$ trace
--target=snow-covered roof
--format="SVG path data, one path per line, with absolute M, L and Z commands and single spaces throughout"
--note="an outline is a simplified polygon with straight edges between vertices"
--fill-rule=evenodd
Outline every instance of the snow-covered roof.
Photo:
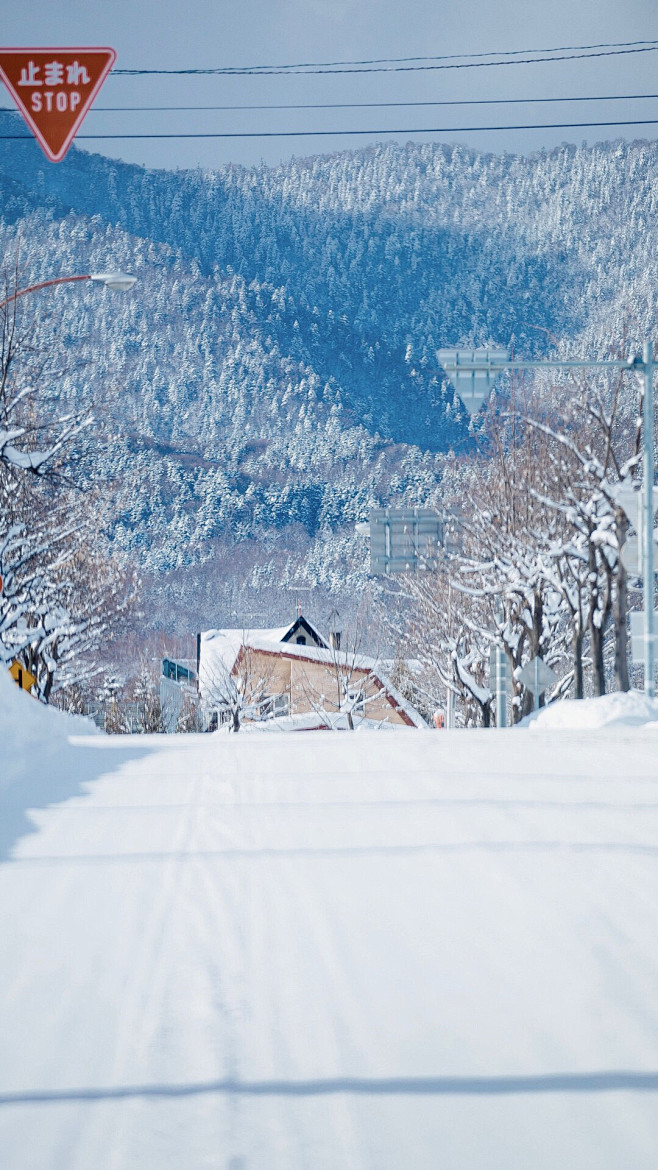
M 205 658 L 209 670 L 211 665 L 224 671 L 232 670 L 241 647 L 246 646 L 256 649 L 271 649 L 273 645 L 283 644 L 299 624 L 305 626 L 320 644 L 324 645 L 324 639 L 308 619 L 301 616 L 292 622 L 282 627 L 252 629 L 236 628 L 226 628 L 210 630 L 201 633 L 201 658 Z

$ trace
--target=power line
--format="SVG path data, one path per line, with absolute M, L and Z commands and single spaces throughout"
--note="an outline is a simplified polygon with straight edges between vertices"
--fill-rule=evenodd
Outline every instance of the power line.
M 133 69 L 113 70 L 111 76 L 147 76 L 159 75 L 192 76 L 221 75 L 225 76 L 322 75 L 404 72 L 468 69 L 588 59 L 652 52 L 658 50 L 658 43 L 653 42 L 642 47 L 571 53 L 554 56 L 517 57 L 504 60 L 474 60 L 437 64 L 391 64 L 344 67 L 306 66 L 302 65 L 275 67 L 266 66 L 171 69 Z M 526 50 L 532 52 L 542 52 L 542 50 Z
M 252 69 L 269 68 L 285 69 L 294 68 L 331 67 L 349 65 L 363 65 L 409 63 L 427 61 L 459 60 L 465 58 L 476 59 L 489 58 L 493 56 L 517 56 L 527 53 L 547 53 L 572 51 L 650 46 L 658 44 L 657 40 L 639 40 L 641 41 L 601 43 L 585 45 L 571 45 L 548 48 L 492 51 L 484 53 L 470 53 L 435 55 L 428 55 L 409 57 L 335 61 L 331 62 L 310 62 L 291 65 L 265 65 L 247 67 Z
M 658 99 L 657 94 L 629 94 L 559 97 L 450 100 L 314 103 L 267 104 L 201 105 L 182 106 L 178 105 L 160 106 L 146 106 L 95 107 L 89 112 L 181 112 L 299 110 L 434 107 L 533 104 L 576 102 L 617 101 Z M 11 107 L 0 107 L 0 112 L 5 110 L 9 111 Z
M 214 69 L 164 70 L 134 69 L 114 69 L 113 75 L 135 76 L 154 73 L 158 74 L 219 73 L 228 74 L 257 73 L 263 70 L 287 71 L 291 70 L 335 68 L 341 66 L 359 66 L 404 64 L 424 62 L 454 61 L 466 59 L 475 60 L 494 57 L 514 57 L 529 53 L 551 53 L 594 50 L 601 49 L 636 49 L 643 52 L 646 47 L 658 46 L 657 40 L 640 40 L 629 42 L 611 42 L 581 45 L 571 45 L 546 48 L 528 48 L 517 50 L 492 51 L 485 53 L 468 53 L 354 60 L 343 60 L 327 62 L 305 62 L 290 64 L 273 64 L 245 66 L 228 66 Z
M 658 119 L 633 120 L 507 125 L 368 129 L 293 131 L 149 133 L 105 134 L 78 134 L 75 139 L 96 140 L 207 139 L 231 139 L 360 136 L 418 134 L 483 132 L 517 130 L 564 129 L 658 125 Z M 0 140 L 16 140 L 33 141 L 33 135 L 8 134 L 0 136 Z

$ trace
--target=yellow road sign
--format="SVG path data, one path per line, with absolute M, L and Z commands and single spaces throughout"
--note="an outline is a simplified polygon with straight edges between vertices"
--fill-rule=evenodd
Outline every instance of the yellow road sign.
M 36 677 L 20 663 L 15 659 L 9 669 L 9 673 L 20 688 L 30 691 L 37 681 Z

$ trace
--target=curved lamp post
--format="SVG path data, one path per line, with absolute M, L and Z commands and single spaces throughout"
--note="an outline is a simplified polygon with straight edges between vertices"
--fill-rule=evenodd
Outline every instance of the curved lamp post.
M 8 304 L 29 293 L 57 285 L 90 280 L 101 284 L 110 289 L 122 291 L 128 291 L 135 283 L 138 277 L 122 272 L 107 272 L 105 273 L 82 274 L 56 278 L 40 282 L 22 289 L 18 290 L 0 302 L 0 310 Z

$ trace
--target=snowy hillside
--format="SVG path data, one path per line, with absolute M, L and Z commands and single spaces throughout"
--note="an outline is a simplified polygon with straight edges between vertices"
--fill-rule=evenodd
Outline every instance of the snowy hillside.
M 655 179 L 658 148 L 645 143 L 562 149 L 530 158 L 500 157 L 444 145 L 391 145 L 249 170 L 230 166 L 214 172 L 147 171 L 75 150 L 58 167 L 47 164 L 33 143 L 0 142 L 0 249 L 11 266 L 19 236 L 23 278 L 116 265 L 138 273 L 140 284 L 124 301 L 94 290 L 61 290 L 23 307 L 27 317 L 38 314 L 38 344 L 67 356 L 58 384 L 70 401 L 93 401 L 100 419 L 93 475 L 116 495 L 114 538 L 157 583 L 171 572 L 167 611 L 174 595 L 214 621 L 245 611 L 239 590 L 288 587 L 297 579 L 323 587 L 326 597 L 352 592 L 364 578 L 365 550 L 353 533 L 353 523 L 377 502 L 432 504 L 442 497 L 443 451 L 469 449 L 465 415 L 436 369 L 435 348 L 462 340 L 511 342 L 527 355 L 544 352 L 547 331 L 591 353 L 623 337 L 640 338 L 655 315 Z
M 657 723 L 631 726 L 642 705 L 630 698 L 615 727 L 591 732 L 542 730 L 543 715 L 531 731 L 322 734 L 290 735 L 76 738 L 38 765 L 46 785 L 0 788 L 2 959 L 0 963 L 0 1163 L 14 1170 L 199 1170 L 206 1166 L 245 1170 L 437 1170 L 554 1170 L 558 1167 L 653 1170 L 658 1139 L 658 914 L 654 895 L 658 834 Z M 577 714 L 589 705 L 561 704 Z

